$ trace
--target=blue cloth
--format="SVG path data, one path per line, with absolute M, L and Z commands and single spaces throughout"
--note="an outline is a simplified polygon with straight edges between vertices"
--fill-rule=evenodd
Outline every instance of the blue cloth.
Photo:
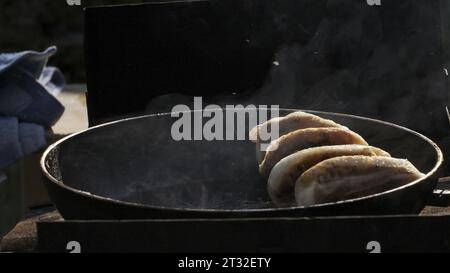
M 63 89 L 66 84 L 65 79 L 63 74 L 58 68 L 54 67 L 46 67 L 43 71 L 41 77 L 39 78 L 39 82 L 46 88 L 49 93 L 56 97 Z
M 19 140 L 19 123 L 17 118 L 13 117 L 0 117 L 0 169 L 12 164 L 23 156 L 22 149 Z
M 31 123 L 20 123 L 19 126 L 19 135 L 18 135 L 23 155 L 31 154 L 38 151 L 46 145 L 45 132 L 45 128 L 39 125 Z
M 0 113 L 2 115 L 12 115 L 18 117 L 21 121 L 35 123 L 48 127 L 50 127 L 55 124 L 64 112 L 64 108 L 58 100 L 46 90 L 44 86 L 35 79 L 30 77 L 26 74 L 14 69 L 13 69 L 4 75 L 7 75 L 7 86 L 6 90 L 0 87 L 0 94 L 3 90 L 8 96 L 14 91 L 14 96 L 7 97 L 7 102 L 11 102 L 10 106 L 17 104 L 16 100 L 27 101 L 32 101 L 24 107 L 24 105 L 19 105 L 20 107 L 15 108 L 7 107 L 4 112 L 1 108 Z M 22 99 L 17 97 L 17 94 L 21 94 Z M 0 74 L 0 82 L 3 80 Z
M 56 53 L 56 47 L 51 47 L 42 52 L 29 51 L 16 53 L 0 54 L 0 169 L 10 165 L 22 157 L 39 150 L 45 146 L 45 129 L 55 124 L 64 112 L 64 107 L 55 97 L 65 86 L 64 75 L 56 68 L 47 66 L 48 59 Z
M 7 116 L 17 116 L 21 121 L 35 123 L 49 127 L 55 124 L 60 117 L 64 113 L 64 108 L 61 104 L 54 96 L 64 88 L 65 84 L 64 78 L 62 74 L 58 69 L 51 67 L 46 67 L 49 58 L 56 53 L 56 47 L 51 47 L 41 53 L 30 51 L 12 54 L 0 54 L 0 115 Z
M 42 73 L 45 68 L 49 58 L 57 52 L 57 48 L 54 46 L 49 48 L 42 52 L 27 51 L 15 53 L 8 53 L 0 54 L 0 75 L 6 71 L 11 68 L 16 68 L 28 74 L 31 78 L 37 79 L 41 77 Z

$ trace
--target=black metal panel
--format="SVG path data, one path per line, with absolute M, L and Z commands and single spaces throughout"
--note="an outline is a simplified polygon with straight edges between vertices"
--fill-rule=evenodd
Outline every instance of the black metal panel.
M 278 104 L 284 107 L 340 112 L 373 117 L 404 125 L 439 139 L 449 134 L 445 110 L 448 98 L 443 67 L 440 1 L 400 1 L 384 0 L 381 6 L 369 6 L 366 1 L 354 0 L 317 1 L 313 0 L 235 0 L 225 1 L 202 1 L 92 8 L 86 9 L 86 49 L 89 95 L 88 101 L 91 124 L 144 111 L 150 99 L 161 94 L 171 93 L 210 96 L 222 93 L 253 91 L 258 95 L 262 91 L 269 92 L 248 102 Z M 276 59 L 280 66 L 271 65 Z
M 268 9 L 262 3 L 268 1 L 255 1 L 250 9 L 244 9 L 244 1 L 230 0 L 224 5 L 219 1 L 202 1 L 95 8 L 87 8 L 86 13 L 86 46 L 89 94 L 89 111 L 91 124 L 99 120 L 142 111 L 151 98 L 162 94 L 175 93 L 202 95 L 209 95 L 226 92 L 259 88 L 266 78 L 272 61 L 272 57 L 281 37 L 266 20 Z M 308 33 L 302 33 L 298 38 L 307 39 Z M 308 0 L 304 5 L 308 6 L 312 2 L 325 2 Z

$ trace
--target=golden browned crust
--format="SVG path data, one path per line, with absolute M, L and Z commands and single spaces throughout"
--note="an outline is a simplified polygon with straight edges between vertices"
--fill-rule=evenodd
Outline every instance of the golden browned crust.
M 351 144 L 368 145 L 366 141 L 359 135 L 347 129 L 339 128 L 311 128 L 309 129 L 304 129 L 295 131 L 281 137 L 270 144 L 268 150 L 264 159 L 260 166 L 260 172 L 263 177 L 268 178 L 273 167 L 284 158 L 298 151 L 305 149 L 322 146 L 342 145 Z
M 425 176 L 415 168 L 408 160 L 385 157 L 351 156 L 345 156 L 343 157 L 337 157 L 323 161 L 307 171 L 296 181 L 295 194 L 297 204 L 301 206 L 308 206 L 357 198 L 379 193 L 405 185 L 415 181 Z
M 390 157 L 390 154 L 378 148 L 362 145 L 337 145 L 335 146 L 326 146 L 311 148 L 299 151 L 284 158 L 274 166 L 270 174 L 268 181 L 268 191 L 271 198 L 274 203 L 279 206 L 286 206 L 295 205 L 295 197 L 294 190 L 297 179 L 306 171 L 317 164 L 325 160 L 336 157 L 343 156 L 361 155 L 368 156 L 383 156 Z

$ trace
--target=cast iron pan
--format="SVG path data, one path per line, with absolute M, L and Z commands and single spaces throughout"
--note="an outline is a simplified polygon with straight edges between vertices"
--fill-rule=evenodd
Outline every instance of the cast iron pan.
M 425 206 L 437 183 L 437 172 L 443 161 L 443 156 L 437 145 L 427 137 L 403 127 L 381 121 L 348 115 L 320 112 L 311 112 L 325 118 L 331 119 L 348 127 L 362 135 L 371 145 L 379 147 L 391 153 L 393 157 L 407 158 L 422 172 L 427 174 L 424 178 L 399 188 L 363 198 L 309 207 L 277 208 L 271 203 L 266 190 L 266 182 L 259 177 L 254 144 L 249 141 L 176 141 L 171 137 L 171 127 L 177 119 L 168 114 L 153 115 L 123 120 L 94 127 L 66 138 L 49 147 L 42 157 L 41 166 L 46 177 L 46 185 L 51 198 L 62 216 L 67 220 L 185 218 L 295 217 L 373 215 L 418 214 Z M 296 110 L 282 109 L 280 115 L 285 115 Z

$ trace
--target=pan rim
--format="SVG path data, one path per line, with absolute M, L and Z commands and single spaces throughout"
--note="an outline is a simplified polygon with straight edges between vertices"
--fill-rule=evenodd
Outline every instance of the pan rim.
M 430 144 L 436 152 L 437 158 L 436 162 L 432 169 L 423 177 L 408 184 L 386 191 L 362 197 L 335 202 L 319 204 L 311 206 L 298 206 L 278 208 L 242 209 L 204 209 L 182 208 L 148 205 L 140 203 L 128 202 L 110 198 L 94 194 L 71 187 L 65 184 L 62 178 L 59 180 L 50 174 L 45 163 L 50 153 L 55 150 L 63 143 L 76 137 L 103 127 L 108 127 L 117 124 L 137 120 L 171 115 L 171 112 L 144 115 L 122 119 L 97 125 L 73 134 L 67 136 L 50 145 L 44 152 L 40 160 L 40 166 L 42 171 L 49 181 L 59 187 L 85 198 L 90 198 L 99 201 L 124 206 L 142 209 L 151 210 L 177 212 L 204 213 L 240 213 L 245 214 L 271 212 L 289 212 L 298 210 L 313 209 L 332 207 L 337 205 L 348 204 L 371 199 L 399 191 L 413 186 L 431 178 L 437 172 L 444 162 L 444 157 L 442 151 L 436 143 L 426 136 L 418 132 L 403 126 L 381 120 L 348 114 L 310 110 L 304 110 L 288 108 L 279 108 L 278 111 L 289 112 L 296 112 L 300 111 L 318 115 L 328 115 L 363 120 L 393 127 L 405 131 L 422 139 Z M 205 110 L 194 110 L 192 111 L 182 111 L 176 113 L 192 113 Z M 259 107 L 258 109 L 271 109 Z M 220 108 L 224 111 L 228 108 Z

